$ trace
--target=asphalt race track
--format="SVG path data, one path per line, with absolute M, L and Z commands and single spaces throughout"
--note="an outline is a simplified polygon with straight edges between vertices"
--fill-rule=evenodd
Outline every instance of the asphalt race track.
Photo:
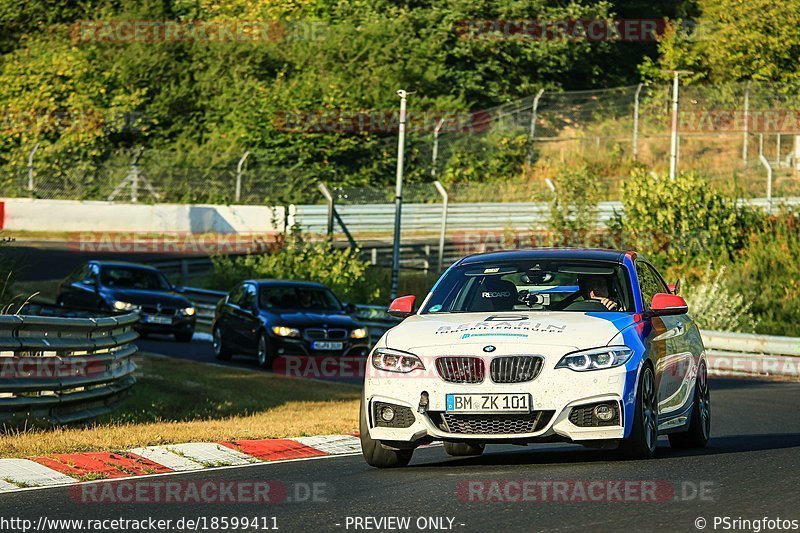
M 368 467 L 358 455 L 231 468 L 135 479 L 135 483 L 178 481 L 184 483 L 269 481 L 284 487 L 289 501 L 278 503 L 255 503 L 239 500 L 235 503 L 84 503 L 73 488 L 64 487 L 0 494 L 0 516 L 32 519 L 35 525 L 38 518 L 159 519 L 242 517 L 265 517 L 264 525 L 277 524 L 280 531 L 418 531 L 417 520 L 427 530 L 484 531 L 698 531 L 696 523 L 711 531 L 725 530 L 721 523 L 714 529 L 714 518 L 800 520 L 800 417 L 796 408 L 800 399 L 800 383 L 718 379 L 711 380 L 713 413 L 712 441 L 704 451 L 673 451 L 662 437 L 656 460 L 624 462 L 607 452 L 572 445 L 490 446 L 482 458 L 450 459 L 439 446 L 417 450 L 410 466 L 400 470 L 378 470 Z M 551 488 L 568 481 L 571 488 L 596 482 L 649 482 L 658 486 L 656 501 L 643 501 L 635 493 L 619 502 L 588 502 L 571 491 L 555 501 L 520 501 L 520 492 L 506 489 L 523 480 Z M 471 494 L 463 487 L 507 487 L 494 495 L 517 501 L 474 502 L 483 489 Z M 360 517 L 384 518 L 410 517 L 409 528 L 395 528 L 396 523 L 356 520 Z M 142 349 L 152 351 L 169 341 L 143 341 Z M 212 527 L 206 522 L 208 531 L 223 530 L 219 525 Z M 170 344 L 183 353 L 187 345 Z

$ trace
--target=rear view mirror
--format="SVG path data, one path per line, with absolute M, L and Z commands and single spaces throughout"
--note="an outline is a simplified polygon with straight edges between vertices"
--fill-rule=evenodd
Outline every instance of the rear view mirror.
M 659 293 L 653 296 L 649 313 L 650 316 L 661 316 L 680 315 L 688 312 L 688 306 L 684 298 L 675 294 Z
M 402 318 L 406 318 L 414 313 L 414 308 L 416 297 L 412 295 L 396 298 L 390 305 L 388 312 L 391 316 Z

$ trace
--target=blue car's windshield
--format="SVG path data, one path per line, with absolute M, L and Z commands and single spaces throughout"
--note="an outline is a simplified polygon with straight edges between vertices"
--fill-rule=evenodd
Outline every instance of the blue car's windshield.
M 634 310 L 634 305 L 627 273 L 621 264 L 595 261 L 559 261 L 547 259 L 512 262 L 463 265 L 450 270 L 438 284 L 422 313 L 522 311 L 623 312 Z
M 339 311 L 343 309 L 341 302 L 329 289 L 305 286 L 289 286 L 266 286 L 261 288 L 259 298 L 260 308 L 267 309 L 272 308 L 294 310 Z
M 107 266 L 102 268 L 100 275 L 100 279 L 101 285 L 112 288 L 163 291 L 170 291 L 172 288 L 170 284 L 160 272 L 154 270 L 134 267 L 113 267 Z

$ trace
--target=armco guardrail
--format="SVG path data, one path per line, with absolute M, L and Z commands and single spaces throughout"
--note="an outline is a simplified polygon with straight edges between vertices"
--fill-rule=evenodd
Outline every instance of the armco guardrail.
M 38 423 L 67 423 L 94 417 L 109 412 L 121 395 L 135 383 L 134 373 L 136 365 L 132 358 L 137 349 L 132 342 L 138 337 L 132 327 L 138 320 L 138 313 L 114 317 L 78 318 L 8 315 L 0 316 L 0 422 L 6 425 Z
M 461 203 L 450 202 L 447 213 L 447 230 L 450 235 L 454 232 L 511 229 L 515 230 L 544 229 L 548 223 L 551 206 L 548 202 Z M 336 204 L 336 210 L 350 233 L 390 233 L 394 227 L 394 204 L 342 204 Z M 443 207 L 441 203 L 407 203 L 403 205 L 402 229 L 406 232 L 438 232 L 441 224 Z M 296 225 L 306 232 L 321 234 L 327 231 L 328 211 L 327 205 L 290 205 L 288 209 L 287 228 Z M 616 212 L 623 213 L 623 204 L 618 201 L 604 201 L 597 204 L 597 220 L 599 226 L 603 226 Z M 752 198 L 740 202 L 766 210 L 770 204 L 766 198 Z M 775 204 L 797 205 L 800 201 L 798 197 L 784 197 L 776 200 Z
M 705 345 L 710 372 L 719 375 L 777 376 L 786 377 L 800 377 L 800 338 L 702 330 L 701 334 Z
M 203 289 L 192 287 L 182 287 L 182 294 L 195 306 L 197 314 L 197 319 L 199 323 L 210 324 L 213 318 L 216 306 L 220 299 L 224 298 L 227 294 L 226 292 L 213 290 Z

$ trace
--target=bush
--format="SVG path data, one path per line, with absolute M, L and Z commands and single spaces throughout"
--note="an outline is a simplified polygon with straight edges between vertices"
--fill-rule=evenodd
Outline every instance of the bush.
M 798 327 L 800 323 L 800 230 L 797 215 L 792 213 L 785 213 L 767 220 L 764 228 L 750 234 L 747 247 L 738 254 L 737 261 L 732 265 L 728 282 L 731 293 L 741 293 L 746 301 L 751 303 L 752 313 L 760 318 L 755 332 L 767 334 L 796 336 L 800 335 Z
M 697 284 L 686 286 L 685 298 L 689 306 L 690 313 L 700 328 L 719 331 L 750 332 L 754 331 L 758 321 L 751 313 L 752 302 L 745 298 L 741 291 L 736 290 L 726 283 L 726 266 L 722 266 L 715 272 L 710 262 L 704 274 Z
M 723 263 L 745 247 L 749 233 L 760 226 L 763 216 L 755 210 L 737 203 L 735 198 L 725 196 L 711 188 L 707 179 L 694 172 L 680 173 L 673 182 L 666 176 L 651 175 L 641 168 L 633 171 L 629 179 L 622 183 L 622 201 L 625 215 L 617 215 L 610 225 L 622 231 L 630 246 L 648 255 L 650 259 L 660 266 L 680 264 L 689 268 L 712 261 L 716 264 Z
M 299 234 L 294 234 L 281 242 L 266 253 L 236 257 L 218 256 L 212 258 L 213 270 L 210 280 L 211 287 L 226 291 L 243 280 L 250 278 L 269 278 L 318 282 L 327 285 L 344 301 L 361 303 L 376 301 L 380 292 L 378 285 L 367 278 L 369 263 L 361 259 L 359 251 L 355 249 L 334 249 L 330 242 L 305 242 Z
M 566 167 L 554 180 L 555 189 L 554 198 L 550 208 L 549 227 L 556 232 L 563 232 L 569 236 L 575 233 L 583 233 L 595 229 L 597 222 L 597 208 L 599 193 L 598 184 L 599 180 L 587 163 L 576 166 Z

